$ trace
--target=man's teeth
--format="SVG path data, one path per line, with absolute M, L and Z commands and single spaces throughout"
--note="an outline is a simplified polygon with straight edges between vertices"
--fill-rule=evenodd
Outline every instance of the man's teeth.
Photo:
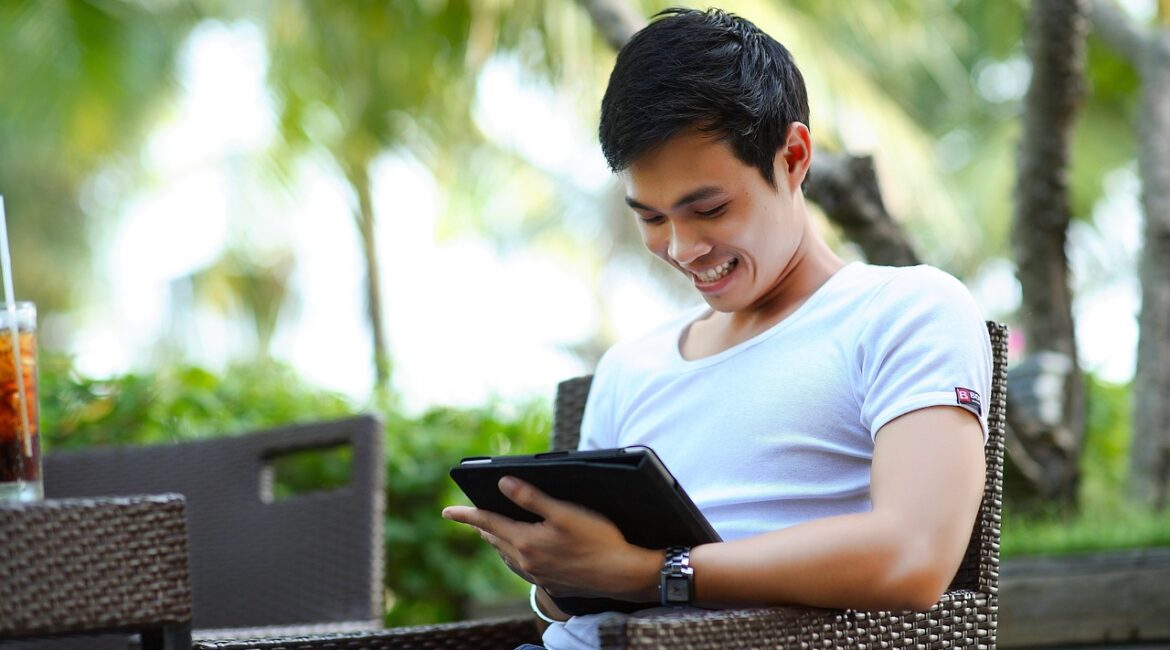
M 707 283 L 713 282 L 720 279 L 728 274 L 735 265 L 738 260 L 732 259 L 712 269 L 699 273 L 693 274 L 701 281 Z

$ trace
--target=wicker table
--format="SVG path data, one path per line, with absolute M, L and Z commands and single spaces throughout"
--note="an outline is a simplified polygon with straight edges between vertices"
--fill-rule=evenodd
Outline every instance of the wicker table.
M 0 641 L 113 631 L 139 632 L 144 650 L 189 649 L 191 613 L 185 499 L 179 494 L 132 497 L 51 500 L 31 503 L 0 502 L 0 574 L 4 585 L 0 592 Z

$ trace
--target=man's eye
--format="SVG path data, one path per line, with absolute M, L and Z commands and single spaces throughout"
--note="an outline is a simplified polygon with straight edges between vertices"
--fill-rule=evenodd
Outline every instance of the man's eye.
M 711 217 L 715 216 L 721 212 L 727 207 L 728 203 L 724 203 L 710 210 L 702 211 L 696 211 L 696 215 L 697 214 L 704 217 Z
M 654 215 L 656 216 L 644 217 L 640 216 L 639 218 L 642 223 L 649 225 L 656 225 L 662 223 L 664 219 L 663 215 Z

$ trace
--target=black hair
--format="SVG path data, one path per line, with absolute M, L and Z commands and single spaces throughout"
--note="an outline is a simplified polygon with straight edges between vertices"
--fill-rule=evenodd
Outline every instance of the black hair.
M 602 150 L 612 171 L 626 170 L 637 157 L 660 145 L 684 129 L 694 126 L 727 139 L 738 159 L 760 171 L 766 181 L 775 186 L 773 163 L 777 150 L 783 145 L 791 122 L 809 123 L 809 110 L 804 80 L 788 49 L 747 20 L 718 9 L 699 10 L 674 8 L 661 11 L 620 50 L 602 102 L 599 133 Z

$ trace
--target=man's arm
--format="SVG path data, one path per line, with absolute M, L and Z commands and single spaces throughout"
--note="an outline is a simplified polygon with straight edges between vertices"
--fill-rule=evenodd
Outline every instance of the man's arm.
M 877 433 L 871 476 L 871 512 L 829 517 L 741 540 L 698 546 L 692 551 L 696 604 L 706 606 L 797 604 L 828 607 L 901 610 L 929 608 L 944 591 L 962 559 L 978 509 L 984 482 L 982 432 L 974 415 L 955 407 L 943 406 L 918 410 L 891 421 Z M 607 519 L 573 504 L 555 500 L 526 483 L 504 480 L 500 489 L 519 505 L 546 518 L 539 524 L 522 523 L 475 508 L 454 507 L 444 510 L 444 517 L 474 526 L 510 562 L 556 595 L 604 595 L 632 600 L 655 601 L 663 552 L 629 545 Z
M 877 433 L 871 475 L 872 511 L 815 520 L 778 531 L 728 543 L 699 546 L 692 551 L 691 565 L 695 568 L 695 591 L 700 605 L 776 604 L 791 603 L 816 606 L 899 610 L 929 608 L 945 590 L 956 571 L 966 549 L 982 495 L 985 470 L 981 428 L 974 416 L 956 407 L 938 406 L 911 412 L 888 423 Z

